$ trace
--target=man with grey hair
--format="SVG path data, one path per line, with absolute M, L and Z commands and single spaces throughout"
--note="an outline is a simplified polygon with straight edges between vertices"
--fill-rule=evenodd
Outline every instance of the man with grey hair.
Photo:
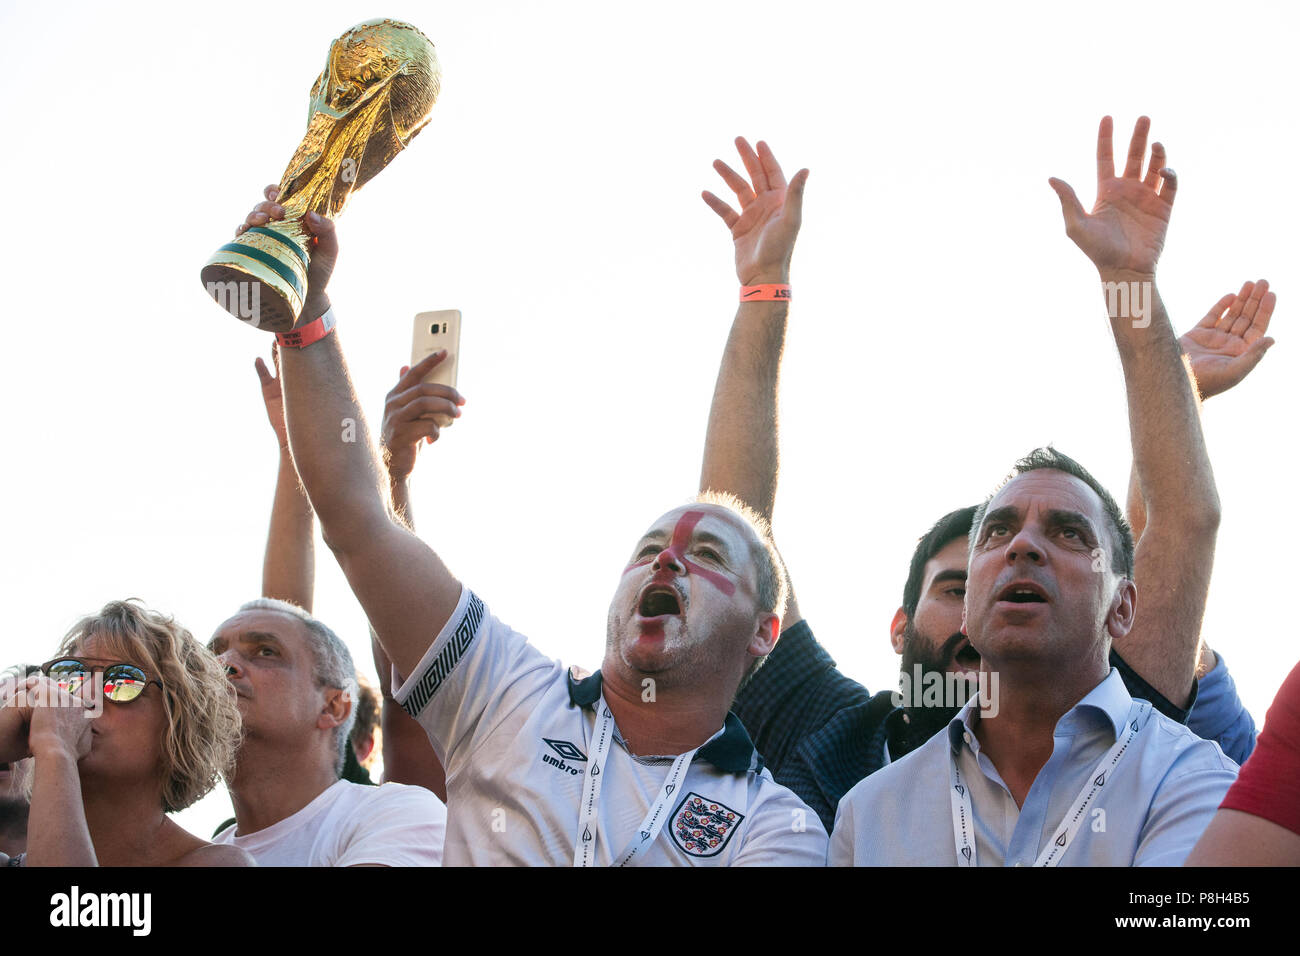
M 446 807 L 424 788 L 391 783 L 378 787 L 359 785 L 340 779 L 352 724 L 357 690 L 353 660 L 344 642 L 329 628 L 297 605 L 264 597 L 248 603 L 218 628 L 209 646 L 223 660 L 238 699 L 244 732 L 234 772 L 228 782 L 237 821 L 214 837 L 215 842 L 235 844 L 253 855 L 261 866 L 400 866 L 441 865 Z

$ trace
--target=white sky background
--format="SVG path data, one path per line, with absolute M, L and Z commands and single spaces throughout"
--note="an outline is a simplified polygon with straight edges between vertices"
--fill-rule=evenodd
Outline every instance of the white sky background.
M 599 666 L 609 599 L 633 542 L 652 520 L 696 491 L 709 399 L 737 297 L 730 236 L 698 194 L 723 190 L 710 161 L 735 163 L 732 137 L 767 138 L 788 172 L 810 167 L 784 373 L 778 536 L 808 620 L 845 672 L 875 690 L 892 685 L 899 664 L 887 641 L 914 542 L 941 514 L 987 495 L 1024 451 L 1049 441 L 1082 461 L 1122 499 L 1130 456 L 1122 381 L 1093 267 L 1066 237 L 1048 175 L 1065 177 L 1091 205 L 1097 120 L 1111 112 L 1121 158 L 1136 115 L 1147 112 L 1181 182 L 1159 282 L 1179 333 L 1245 279 L 1269 278 L 1279 295 L 1274 349 L 1240 389 L 1210 401 L 1204 419 L 1224 511 L 1205 635 L 1226 657 L 1257 722 L 1300 653 L 1287 617 L 1292 584 L 1284 501 L 1295 489 L 1297 198 L 1285 180 L 1300 132 L 1294 101 L 1295 10 L 1284 5 L 902 5 L 723 3 L 312 3 L 23 5 L 0 7 L 11 80 L 0 161 L 5 342 L 5 546 L 0 551 L 6 626 L 0 634 L 0 663 L 47 660 L 66 627 L 109 600 L 133 595 L 174 614 L 202 639 L 258 589 L 277 458 L 252 363 L 271 337 L 240 325 L 205 297 L 198 270 L 282 171 L 304 133 L 308 92 L 335 35 L 374 15 L 410 20 L 435 42 L 444 88 L 429 126 L 341 215 L 341 260 L 330 289 L 348 358 L 373 427 L 409 348 L 413 313 L 461 308 L 463 418 L 420 458 L 413 489 L 417 528 L 496 613 L 564 661 Z M 317 609 L 371 669 L 364 616 L 328 552 L 318 549 Z M 201 834 L 230 812 L 220 793 L 180 817 Z

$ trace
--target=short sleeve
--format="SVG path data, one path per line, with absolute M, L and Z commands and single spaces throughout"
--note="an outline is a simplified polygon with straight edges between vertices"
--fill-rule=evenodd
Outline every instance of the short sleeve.
M 1265 819 L 1300 835 L 1300 664 L 1296 664 L 1284 682 L 1267 713 L 1264 728 L 1260 734 L 1253 754 L 1243 767 L 1238 779 L 1223 801 L 1222 808 L 1244 812 Z
M 483 602 L 469 588 L 463 588 L 457 608 L 408 679 L 393 670 L 393 697 L 427 732 L 437 755 L 451 775 L 454 763 L 474 749 L 507 714 L 532 702 L 563 674 L 562 666 L 531 646 L 525 637 L 491 616 Z
M 378 865 L 389 866 L 440 866 L 446 827 L 447 808 L 431 792 L 421 787 L 391 783 L 375 788 L 366 788 L 364 804 L 356 811 L 357 824 L 334 866 Z

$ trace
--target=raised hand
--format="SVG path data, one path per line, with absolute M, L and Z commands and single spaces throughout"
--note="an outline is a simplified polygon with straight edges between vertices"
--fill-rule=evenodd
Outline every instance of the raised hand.
M 422 443 L 431 444 L 438 439 L 441 427 L 446 427 L 461 415 L 460 406 L 465 404 L 465 400 L 456 389 L 446 385 L 422 383 L 422 379 L 446 358 L 448 352 L 444 349 L 430 355 L 412 368 L 402 367 L 398 382 L 387 395 L 381 431 L 383 459 L 392 482 L 404 481 L 413 469 Z
M 1048 180 L 1061 202 L 1067 235 L 1086 253 L 1101 273 L 1131 273 L 1152 276 L 1163 246 L 1177 186 L 1175 173 L 1166 166 L 1165 148 L 1158 142 L 1152 144 L 1150 161 L 1144 178 L 1141 173 L 1150 123 L 1147 117 L 1140 117 L 1135 125 L 1123 174 L 1115 176 L 1112 143 L 1112 118 L 1106 115 L 1101 122 L 1098 136 L 1097 157 L 1098 180 L 1096 201 L 1091 214 L 1085 212 L 1074 191 L 1067 183 L 1055 178 Z
M 303 321 L 310 322 L 323 315 L 330 305 L 326 289 L 337 260 L 338 244 L 333 221 L 310 211 L 303 219 L 304 227 L 313 235 L 313 245 L 308 273 L 308 283 L 302 311 Z M 252 226 L 265 226 L 268 222 L 283 220 L 285 216 L 284 207 L 275 202 L 280 189 L 276 183 L 264 188 L 265 201 L 256 205 L 236 231 L 236 237 Z
M 1274 339 L 1265 335 L 1276 303 L 1276 294 L 1270 291 L 1266 280 L 1246 282 L 1236 295 L 1228 294 L 1221 298 L 1198 324 L 1180 337 L 1179 344 L 1190 361 L 1202 399 L 1222 393 L 1242 381 L 1259 362 L 1265 353 L 1274 343 Z
M 284 414 L 282 390 L 279 378 L 271 374 L 262 358 L 258 357 L 255 361 L 255 367 L 261 383 L 262 394 L 268 418 L 282 450 L 288 450 L 287 428 Z M 272 342 L 272 360 L 278 374 L 279 366 L 278 345 Z
M 56 682 L 46 677 L 32 677 L 27 684 L 27 693 L 32 701 L 28 736 L 30 751 L 39 761 L 41 755 L 60 752 L 79 760 L 90 752 L 92 719 L 89 708 L 93 702 L 80 694 L 72 695 L 60 688 Z M 92 682 L 88 682 L 84 687 L 88 691 Z
M 739 213 L 711 192 L 704 191 L 701 196 L 730 229 L 735 244 L 737 275 L 742 285 L 788 282 L 793 249 L 801 221 L 802 201 L 809 170 L 801 169 L 788 184 L 777 160 L 765 142 L 759 140 L 756 152 L 742 136 L 735 143 L 750 178 L 748 182 L 721 160 L 715 160 L 713 167 L 735 194 L 740 206 Z

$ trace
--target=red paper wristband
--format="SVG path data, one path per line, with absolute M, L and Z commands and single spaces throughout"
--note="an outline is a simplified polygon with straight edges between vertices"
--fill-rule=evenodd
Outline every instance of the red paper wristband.
M 293 330 L 275 334 L 280 347 L 303 348 L 324 338 L 332 332 L 336 324 L 331 307 L 320 317 L 312 322 Z
M 761 301 L 787 301 L 791 299 L 791 287 L 787 284 L 762 284 L 753 286 L 742 286 L 740 290 L 740 302 Z

